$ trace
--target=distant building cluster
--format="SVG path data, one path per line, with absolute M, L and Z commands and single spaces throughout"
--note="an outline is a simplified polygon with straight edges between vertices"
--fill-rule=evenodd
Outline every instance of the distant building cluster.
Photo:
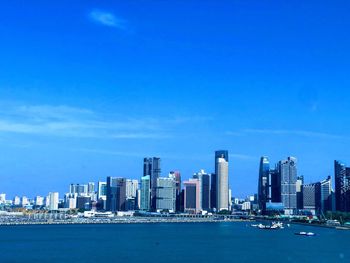
M 305 184 L 304 180 L 304 176 L 299 176 L 297 168 L 297 159 L 293 157 L 289 157 L 285 160 L 280 161 L 271 169 L 270 164 L 269 157 L 262 157 L 260 161 L 260 165 L 258 187 L 258 207 L 261 214 L 266 215 L 274 214 L 295 215 L 323 215 L 329 211 L 350 212 L 350 168 L 346 167 L 343 163 L 335 160 L 335 191 L 332 187 L 332 180 L 330 175 L 322 181 Z
M 12 200 L 7 200 L 5 194 L 0 194 L 0 206 L 5 207 L 55 211 L 81 210 L 86 211 L 105 211 L 113 213 L 132 211 L 140 211 L 140 213 L 179 213 L 196 214 L 219 213 L 240 213 L 264 215 L 285 215 L 289 216 L 304 215 L 322 216 L 329 211 L 350 212 L 350 168 L 340 161 L 335 161 L 335 189 L 332 188 L 332 180 L 331 175 L 319 182 L 305 183 L 304 177 L 298 174 L 298 163 L 296 158 L 290 157 L 278 162 L 272 167 L 268 157 L 261 157 L 258 180 L 258 193 L 243 199 L 232 197 L 232 192 L 229 186 L 229 152 L 225 151 L 215 151 L 215 171 L 211 173 L 200 170 L 187 180 L 182 181 L 182 177 L 180 171 L 172 171 L 166 176 L 162 176 L 161 159 L 157 157 L 143 159 L 143 172 L 140 180 L 136 180 L 119 177 L 107 177 L 105 181 L 96 183 L 92 182 L 85 184 L 71 184 L 67 193 L 60 200 L 58 192 L 51 192 L 46 197 L 37 196 L 33 199 L 15 196 Z

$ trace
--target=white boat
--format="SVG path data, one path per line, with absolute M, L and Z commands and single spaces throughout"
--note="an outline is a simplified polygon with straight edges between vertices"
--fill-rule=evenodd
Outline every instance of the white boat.
M 304 236 L 311 236 L 309 237 L 313 236 L 316 236 L 316 234 L 311 232 L 298 232 L 300 233 L 295 233 L 295 235 Z

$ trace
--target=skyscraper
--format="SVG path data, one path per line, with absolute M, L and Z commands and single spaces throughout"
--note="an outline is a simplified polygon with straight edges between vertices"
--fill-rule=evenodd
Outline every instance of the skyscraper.
M 304 206 L 303 203 L 303 192 L 304 178 L 303 176 L 299 176 L 297 177 L 296 186 L 297 202 L 297 208 L 298 210 L 302 210 Z
M 172 171 L 171 173 L 170 171 L 169 177 L 174 179 L 173 180 L 175 181 L 176 185 L 176 210 L 177 212 L 180 211 L 181 207 L 181 175 L 179 171 Z
M 172 178 L 161 178 L 161 177 L 157 179 L 157 188 L 156 203 L 157 211 L 160 212 L 165 210 L 171 212 L 175 212 L 176 208 L 176 183 L 174 179 Z
M 59 193 L 57 192 L 51 192 L 53 193 L 49 193 L 49 205 L 48 209 L 51 211 L 55 211 L 58 210 L 59 198 Z
M 210 175 L 208 174 L 203 170 L 202 170 L 199 172 L 194 174 L 193 177 L 194 179 L 198 179 L 200 184 L 200 207 L 202 210 L 207 211 L 210 209 Z
M 210 192 L 210 207 L 212 210 L 216 209 L 217 205 L 217 184 L 216 180 L 217 177 L 215 173 L 212 173 L 211 176 L 210 181 L 211 179 Z
M 107 177 L 107 198 L 106 207 L 108 211 L 114 212 L 121 211 L 125 211 L 126 205 L 126 178 Z
M 157 157 L 152 157 L 154 158 L 144 158 L 144 168 L 143 175 L 145 176 L 149 175 L 150 176 L 151 184 L 151 210 L 155 211 L 156 209 L 156 197 L 157 183 L 157 179 L 160 177 L 161 173 L 161 159 Z
M 139 188 L 138 184 L 138 180 L 133 180 L 127 179 L 126 182 L 126 197 L 129 198 L 127 199 L 136 198 L 137 194 L 138 186 Z
M 141 179 L 141 189 L 140 206 L 140 210 L 146 211 L 150 211 L 151 209 L 151 205 L 150 207 L 151 201 L 150 203 L 151 194 L 150 190 L 151 184 L 150 176 L 148 174 L 147 176 L 143 176 Z
M 335 161 L 335 196 L 336 210 L 342 212 L 350 212 L 350 169 L 346 167 L 347 166 L 343 163 L 339 161 Z
M 259 174 L 258 191 L 258 202 L 259 208 L 262 212 L 264 215 L 266 212 L 266 204 L 271 201 L 271 197 L 270 186 L 271 185 L 270 178 L 270 163 L 268 157 L 261 157 L 260 164 Z
M 200 184 L 198 179 L 188 179 L 190 180 L 184 182 L 184 208 L 185 212 L 190 213 L 196 214 L 200 212 Z
M 297 207 L 296 187 L 297 175 L 297 159 L 293 157 L 288 157 L 287 160 L 280 161 L 277 166 L 279 175 L 281 180 L 281 197 L 285 210 L 285 214 L 290 215 L 295 214 Z
M 228 151 L 216 151 L 215 154 L 215 168 L 216 180 L 216 184 L 217 208 L 216 206 L 217 211 L 228 210 L 229 210 L 229 183 L 228 164 L 229 160 Z
M 321 188 L 321 208 L 322 212 L 331 211 L 332 211 L 332 181 L 331 176 L 328 176 L 328 178 L 320 182 Z
M 102 200 L 106 200 L 107 198 L 107 183 L 105 182 L 98 182 L 98 199 Z

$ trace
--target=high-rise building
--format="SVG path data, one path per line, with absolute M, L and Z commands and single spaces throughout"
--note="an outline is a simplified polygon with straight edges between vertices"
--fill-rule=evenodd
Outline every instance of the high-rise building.
M 216 180 L 216 184 L 217 208 L 216 206 L 217 211 L 228 210 L 229 210 L 229 181 L 228 164 L 229 160 L 228 151 L 216 151 L 215 154 L 215 168 Z
M 57 192 L 50 192 L 48 198 L 49 196 L 49 203 L 48 210 L 53 211 L 54 211 L 58 210 L 59 200 L 59 193 Z
M 72 184 L 70 185 L 70 189 L 69 193 L 72 194 L 77 194 L 79 196 L 88 196 L 89 194 L 89 185 L 85 184 Z
M 169 177 L 173 179 L 175 181 L 176 185 L 176 211 L 180 211 L 181 209 L 181 179 L 181 175 L 179 171 L 172 171 L 171 173 L 170 171 Z
M 217 177 L 215 173 L 212 173 L 211 176 L 210 194 L 210 208 L 213 210 L 215 210 L 217 206 Z
M 280 177 L 281 183 L 281 199 L 285 209 L 285 214 L 290 215 L 295 214 L 297 207 L 296 187 L 297 175 L 297 159 L 293 157 L 288 157 L 288 159 L 278 162 L 277 169 Z
M 150 200 L 151 196 L 151 179 L 149 175 L 145 176 L 144 175 L 141 179 L 141 189 L 140 206 L 140 210 L 145 211 L 150 211 L 151 209 L 151 204 Z
M 299 176 L 297 177 L 296 186 L 297 203 L 297 208 L 298 210 L 302 210 L 303 208 L 303 192 L 304 178 L 303 176 Z
M 332 211 L 332 181 L 331 176 L 328 176 L 328 178 L 320 182 L 321 186 L 321 208 L 322 212 L 331 211 Z
M 184 187 L 184 211 L 188 213 L 196 214 L 200 212 L 201 211 L 200 206 L 200 184 L 198 179 L 190 179 L 187 181 L 183 181 Z
M 21 206 L 24 207 L 28 205 L 29 205 L 29 201 L 27 197 L 25 196 L 24 195 L 21 199 Z
M 138 187 L 138 180 L 134 180 L 128 179 L 126 181 L 126 195 L 127 199 L 131 199 L 136 198 L 137 194 Z
M 143 175 L 145 176 L 149 175 L 150 176 L 151 184 L 151 210 L 155 211 L 156 209 L 156 198 L 157 180 L 161 174 L 161 159 L 157 157 L 152 157 L 154 158 L 144 158 L 144 168 Z
M 36 196 L 34 200 L 35 207 L 36 206 L 43 206 L 44 204 L 44 198 L 40 196 Z
M 101 200 L 106 200 L 107 198 L 107 183 L 105 182 L 98 182 L 98 199 Z
M 271 201 L 271 191 L 270 184 L 271 186 L 270 175 L 270 163 L 268 157 L 261 157 L 260 164 L 259 174 L 258 191 L 258 202 L 259 208 L 264 215 L 266 212 L 266 204 Z
M 350 212 L 350 169 L 346 167 L 347 166 L 343 163 L 339 161 L 335 161 L 335 198 L 336 210 L 342 212 Z
M 157 211 L 159 212 L 164 211 L 175 212 L 176 208 L 176 182 L 171 178 L 161 178 L 161 177 L 157 179 L 157 188 L 156 199 L 157 197 L 156 203 Z
M 13 200 L 13 205 L 15 206 L 19 206 L 21 203 L 20 197 L 16 196 L 15 196 Z
M 320 212 L 321 202 L 321 187 L 320 183 L 313 183 L 311 184 L 305 184 L 302 186 L 303 198 L 303 209 L 306 210 L 310 211 L 314 215 L 318 214 Z
M 106 207 L 108 211 L 114 212 L 121 211 L 125 211 L 126 205 L 126 179 L 124 178 L 111 177 L 107 177 L 107 196 Z
M 5 204 L 6 202 L 6 194 L 5 193 L 1 193 L 0 196 L 0 204 Z
M 208 174 L 203 170 L 202 170 L 199 172 L 194 174 L 193 177 L 194 179 L 198 179 L 200 184 L 200 206 L 201 210 L 208 211 L 210 208 L 210 175 Z
M 73 194 L 67 193 L 66 195 L 65 193 L 64 199 L 64 203 L 65 203 L 64 207 L 70 209 L 76 209 L 77 207 L 77 194 Z

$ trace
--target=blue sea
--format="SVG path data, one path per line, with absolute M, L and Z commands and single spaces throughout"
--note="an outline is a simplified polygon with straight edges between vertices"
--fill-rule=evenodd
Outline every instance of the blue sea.
M 67 263 L 92 262 L 96 263 L 111 262 L 125 263 L 140 262 L 168 262 L 263 262 L 350 262 L 350 231 L 342 231 L 324 228 L 305 226 L 292 226 L 283 230 L 274 231 L 260 230 L 253 228 L 247 223 L 214 223 L 190 224 L 144 224 L 112 225 L 61 225 L 0 227 L 0 263 L 62 262 Z M 294 236 L 294 232 L 311 231 L 318 235 L 315 237 Z

